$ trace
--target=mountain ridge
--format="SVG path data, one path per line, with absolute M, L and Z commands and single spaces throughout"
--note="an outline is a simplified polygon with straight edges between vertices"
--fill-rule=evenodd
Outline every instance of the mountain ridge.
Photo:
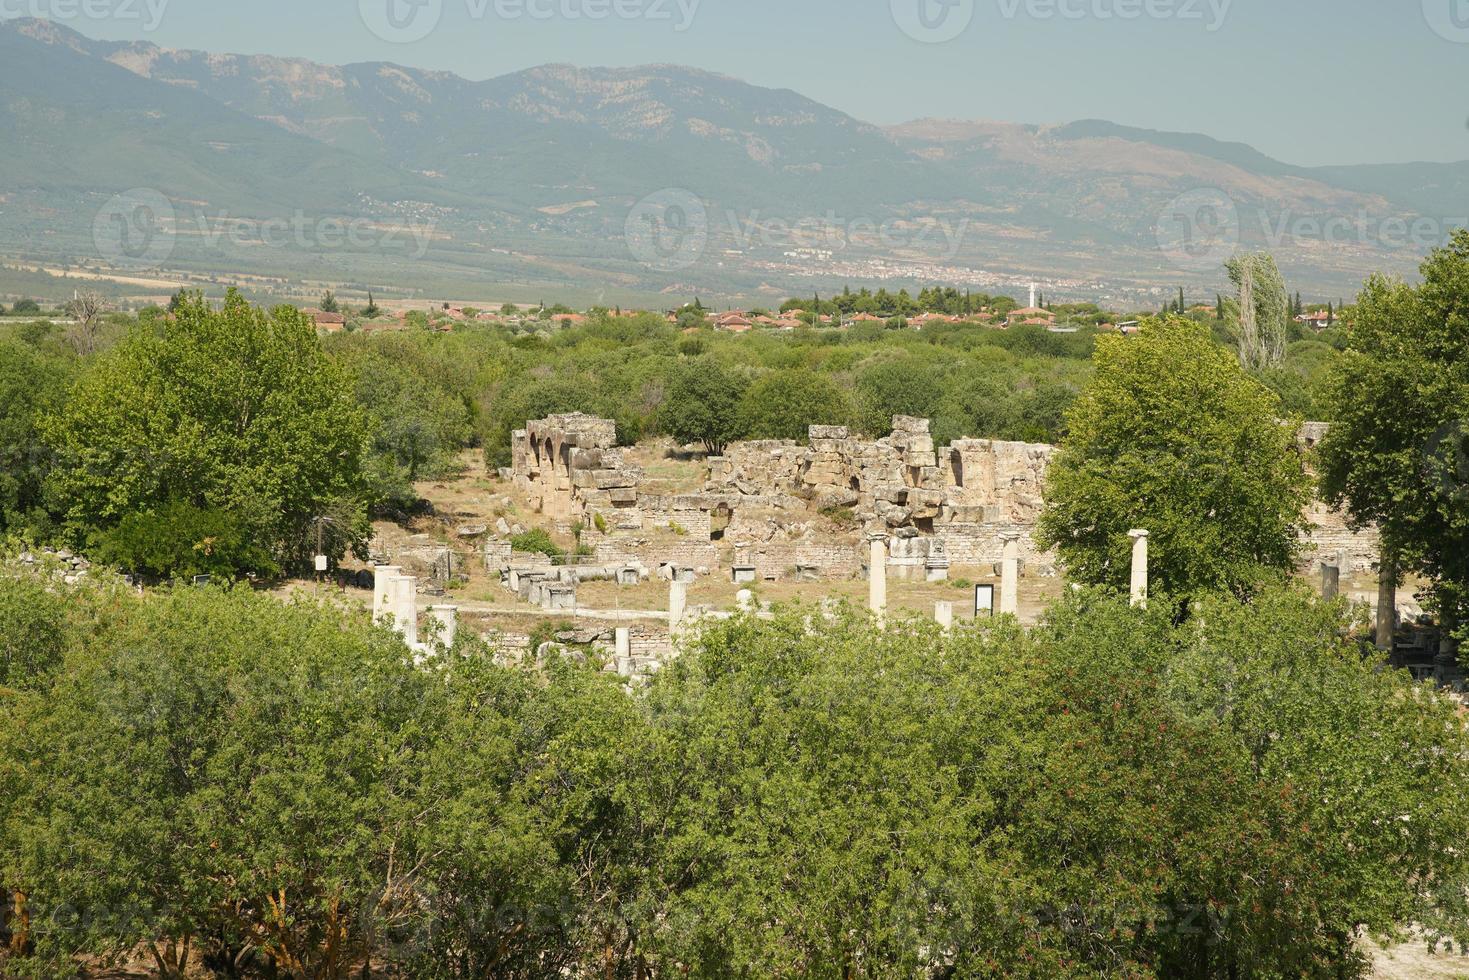
M 1236 142 L 1088 119 L 1056 124 L 921 118 L 891 126 L 877 126 L 794 92 L 676 63 L 603 69 L 551 63 L 481 80 L 381 61 L 334 66 L 303 59 L 171 49 L 144 42 L 97 42 L 51 21 L 0 21 L 0 123 L 23 135 L 18 153 L 0 165 L 6 185 L 53 209 L 67 190 L 87 198 L 139 185 L 211 208 L 246 207 L 263 215 L 284 209 L 337 211 L 379 219 L 431 207 L 465 272 L 492 246 L 545 268 L 572 256 L 600 274 L 658 289 L 710 280 L 707 290 L 750 288 L 780 276 L 881 277 L 887 267 L 981 280 L 997 268 L 1070 282 L 1147 284 L 1200 273 L 1160 253 L 1157 226 L 1178 200 L 1201 191 L 1219 195 L 1239 215 L 1238 246 L 1273 248 L 1298 277 L 1342 284 L 1377 268 L 1407 272 L 1418 256 L 1377 241 L 1271 241 L 1272 230 L 1366 214 L 1380 221 L 1434 216 L 1444 228 L 1469 190 L 1469 164 L 1295 166 Z M 675 278 L 629 254 L 625 226 L 641 201 L 670 192 L 690 194 L 709 217 L 708 242 L 694 267 Z M 826 268 L 797 268 L 785 238 L 747 233 L 771 220 L 788 227 L 817 221 L 839 233 Z M 915 226 L 936 221 L 964 229 L 958 246 L 939 255 L 913 244 Z M 856 241 L 853 226 L 899 229 L 876 245 Z

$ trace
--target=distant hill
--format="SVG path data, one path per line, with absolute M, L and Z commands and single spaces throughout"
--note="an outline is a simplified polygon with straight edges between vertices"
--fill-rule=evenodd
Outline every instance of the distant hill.
M 0 21 L 0 125 L 8 136 L 0 161 L 0 250 L 85 261 L 92 213 L 110 195 L 143 186 L 206 213 L 343 215 L 386 224 L 432 214 L 433 248 L 414 266 L 383 255 L 254 254 L 181 239 L 171 258 L 199 272 L 231 273 L 240 265 L 293 278 L 340 277 L 408 287 L 491 280 L 531 289 L 592 279 L 621 294 L 702 289 L 710 295 L 773 294 L 863 279 L 934 281 L 979 287 L 1036 278 L 1052 283 L 1052 294 L 1156 295 L 1179 284 L 1218 285 L 1217 262 L 1183 268 L 1159 247 L 1159 222 L 1182 194 L 1224 194 L 1237 213 L 1241 246 L 1274 248 L 1294 285 L 1341 295 L 1374 268 L 1409 273 L 1423 250 L 1355 233 L 1344 240 L 1310 241 L 1312 224 L 1343 216 L 1447 222 L 1469 197 L 1469 163 L 1301 168 L 1271 158 L 1245 145 L 1088 120 L 1050 127 L 963 120 L 922 120 L 888 129 L 874 126 L 796 94 L 676 65 L 604 70 L 548 65 L 484 81 L 383 63 L 331 66 L 295 59 L 168 50 L 149 44 L 94 41 L 52 22 Z M 650 266 L 624 238 L 630 212 L 640 198 L 684 190 L 699 201 L 708 232 L 686 262 Z

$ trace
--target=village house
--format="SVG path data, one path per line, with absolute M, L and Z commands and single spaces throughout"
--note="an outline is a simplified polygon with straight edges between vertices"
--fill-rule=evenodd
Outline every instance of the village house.
M 1007 317 L 1006 326 L 1013 326 L 1025 324 L 1034 325 L 1048 325 L 1055 322 L 1055 314 L 1042 308 L 1031 306 L 1012 311 Z
M 339 333 L 345 331 L 346 321 L 345 315 L 335 312 L 328 312 L 313 308 L 308 308 L 300 311 L 313 319 L 316 329 L 321 332 L 328 333 Z
M 715 328 L 734 333 L 745 333 L 752 329 L 753 325 L 749 318 L 741 311 L 733 311 L 718 315 L 714 321 Z

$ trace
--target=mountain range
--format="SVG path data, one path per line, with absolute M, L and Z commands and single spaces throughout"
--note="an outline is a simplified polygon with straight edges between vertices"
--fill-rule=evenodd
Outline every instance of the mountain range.
M 1212 299 L 1223 258 L 1234 247 L 1274 250 L 1293 286 L 1326 299 L 1343 295 L 1375 269 L 1410 275 L 1422 255 L 1469 215 L 1469 163 L 1300 168 L 1243 145 L 1092 120 L 1053 126 L 929 118 L 893 127 L 877 127 L 793 93 L 673 64 L 611 70 L 547 65 L 483 81 L 385 63 L 331 66 L 298 59 L 209 53 L 93 40 L 51 21 L 0 21 L 0 252 L 10 269 L 84 270 L 138 281 L 245 277 L 259 289 L 289 290 L 323 282 L 427 296 L 489 295 L 531 299 L 577 289 L 620 300 L 699 291 L 706 297 L 756 298 L 883 281 L 1002 290 L 1036 278 L 1050 295 L 1145 300 L 1184 287 Z M 167 201 L 166 248 L 121 254 L 97 236 L 110 207 L 140 192 Z M 347 223 L 364 231 L 348 244 L 328 237 L 323 224 Z M 297 230 L 272 240 L 261 227 L 289 220 Z

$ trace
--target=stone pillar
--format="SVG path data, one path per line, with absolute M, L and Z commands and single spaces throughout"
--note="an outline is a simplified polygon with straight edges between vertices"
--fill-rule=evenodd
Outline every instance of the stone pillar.
M 952 629 L 954 618 L 954 603 L 947 601 L 941 601 L 935 603 L 935 617 L 936 621 L 941 628 L 946 631 Z
M 458 607 L 453 605 L 437 605 L 429 608 L 430 614 L 437 626 L 437 642 L 446 650 L 452 650 L 457 636 L 457 621 Z
M 1133 607 L 1146 608 L 1148 599 L 1149 577 L 1149 532 L 1145 530 L 1133 530 L 1128 533 L 1133 543 L 1132 550 L 1130 599 Z
M 736 597 L 739 610 L 743 613 L 750 613 L 755 611 L 755 598 L 753 593 L 749 590 L 741 590 Z
M 1003 547 L 1001 563 L 1001 584 L 999 610 L 1000 615 L 1018 616 L 1018 598 L 1020 541 L 1019 534 L 1009 533 L 1003 537 Z
M 1379 584 L 1376 621 L 1376 644 L 1378 651 L 1391 652 L 1393 648 L 1393 640 L 1396 624 L 1396 603 L 1397 569 L 1395 559 L 1384 553 L 1380 560 L 1379 571 Z
M 887 539 L 883 537 L 873 537 L 870 544 L 869 585 L 869 608 L 880 622 L 884 621 L 887 608 L 887 562 L 888 558 Z
M 632 647 L 631 642 L 631 629 L 626 627 L 620 627 L 615 630 L 615 641 L 614 654 L 619 662 L 631 658 Z
M 381 623 L 391 612 L 391 598 L 390 583 L 392 579 L 401 575 L 402 569 L 396 566 L 375 566 L 374 571 L 374 585 L 373 618 L 374 623 Z
M 1340 593 L 1340 586 L 1341 566 L 1323 563 L 1321 567 L 1321 595 L 1324 600 L 1335 600 Z
M 416 578 L 400 575 L 391 580 L 392 598 L 390 612 L 394 619 L 394 627 L 410 647 L 418 645 Z
M 687 584 L 678 580 L 676 576 L 670 585 L 669 619 L 671 632 L 677 631 L 685 618 L 687 603 Z

